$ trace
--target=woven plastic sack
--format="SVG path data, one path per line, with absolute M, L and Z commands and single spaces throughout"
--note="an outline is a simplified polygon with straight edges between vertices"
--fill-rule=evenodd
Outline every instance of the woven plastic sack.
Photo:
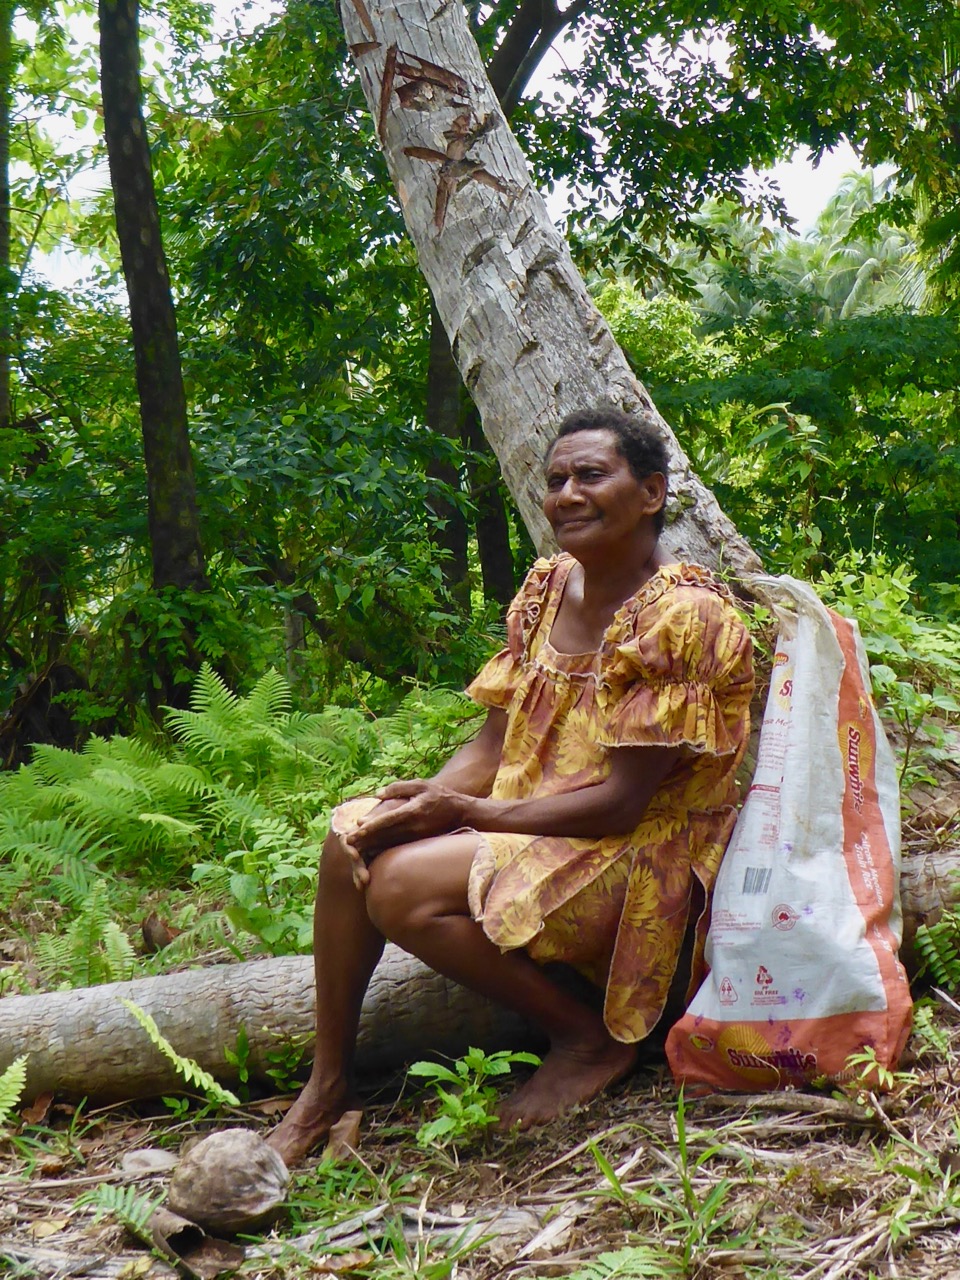
M 705 956 L 710 973 L 666 1041 L 668 1057 L 677 1082 L 737 1090 L 776 1089 L 850 1077 L 849 1055 L 871 1047 L 880 1065 L 895 1068 L 910 1030 L 911 1002 L 906 974 L 896 955 L 903 931 L 899 901 L 899 793 L 894 759 L 871 700 L 868 669 L 856 624 L 826 609 L 808 585 L 785 577 L 755 580 L 775 605 L 780 627 L 754 777 L 715 883 Z

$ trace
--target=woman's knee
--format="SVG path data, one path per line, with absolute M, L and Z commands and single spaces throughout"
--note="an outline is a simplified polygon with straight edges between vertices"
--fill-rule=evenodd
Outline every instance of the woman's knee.
M 319 880 L 321 885 L 333 888 L 348 884 L 353 887 L 353 867 L 352 860 L 344 848 L 339 836 L 331 829 L 326 836 L 322 848 L 319 866 Z
M 370 865 L 370 882 L 365 891 L 368 916 L 378 929 L 386 938 L 395 938 L 411 927 L 429 918 L 430 908 L 427 899 L 427 888 L 417 867 L 417 859 L 410 856 L 403 846 L 383 851 Z

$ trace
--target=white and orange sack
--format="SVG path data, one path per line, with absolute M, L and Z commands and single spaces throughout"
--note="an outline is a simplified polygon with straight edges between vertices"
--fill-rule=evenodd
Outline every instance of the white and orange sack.
M 894 759 L 871 700 L 868 669 L 856 624 L 826 609 L 809 586 L 790 578 L 758 578 L 757 585 L 774 601 L 780 627 L 754 777 L 716 881 L 706 946 L 707 978 L 666 1041 L 670 1065 L 678 1082 L 747 1091 L 801 1086 L 813 1081 L 849 1078 L 849 1056 L 872 1047 L 880 1066 L 895 1067 L 910 1031 L 911 1001 L 907 978 L 897 956 L 901 935 L 899 896 L 899 793 Z

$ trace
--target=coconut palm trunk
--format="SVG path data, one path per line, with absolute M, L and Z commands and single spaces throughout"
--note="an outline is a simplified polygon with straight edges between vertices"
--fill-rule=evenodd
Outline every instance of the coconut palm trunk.
M 532 184 L 523 155 L 508 126 L 458 2 L 437 5 L 433 0 L 344 0 L 342 11 L 347 38 L 406 221 L 463 379 L 480 412 L 483 428 L 534 541 L 545 550 L 551 538 L 540 508 L 541 470 L 545 445 L 563 414 L 604 401 L 653 416 L 671 448 L 671 498 L 664 542 L 670 554 L 715 566 L 721 562 L 738 575 L 759 569 L 759 561 L 698 478 L 595 308 L 539 193 Z

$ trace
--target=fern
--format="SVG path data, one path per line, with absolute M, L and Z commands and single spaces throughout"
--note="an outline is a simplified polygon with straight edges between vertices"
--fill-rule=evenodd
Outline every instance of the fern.
M 133 947 L 127 935 L 111 917 L 111 908 L 104 883 L 98 882 L 92 886 L 77 917 L 58 930 L 41 935 L 35 940 L 35 958 L 42 972 L 51 982 L 85 986 L 127 979 L 132 976 L 137 962 Z
M 649 1277 L 653 1280 L 664 1280 L 668 1277 L 681 1275 L 681 1265 L 663 1250 L 653 1246 L 628 1246 L 614 1252 L 603 1253 L 570 1276 L 570 1280 L 642 1280 Z
M 960 986 L 960 913 L 953 911 L 945 911 L 938 922 L 930 925 L 924 924 L 917 927 L 916 944 L 924 963 L 924 972 L 929 974 L 935 984 L 944 987 L 955 989 Z
M 26 1072 L 27 1056 L 22 1056 L 15 1059 L 0 1075 L 0 1131 L 5 1125 L 18 1106 L 26 1083 Z
M 168 1058 L 188 1085 L 194 1085 L 201 1089 L 209 1102 L 221 1105 L 240 1106 L 239 1099 L 231 1092 L 225 1089 L 207 1072 L 197 1063 L 191 1059 L 180 1056 L 170 1043 L 163 1035 L 152 1017 L 132 1001 L 121 997 L 121 1002 L 146 1032 L 152 1044 Z
M 120 1187 L 107 1184 L 101 1184 L 92 1190 L 80 1196 L 75 1202 L 77 1207 L 90 1206 L 95 1208 L 93 1222 L 97 1225 L 107 1214 L 114 1215 L 131 1233 L 143 1237 L 149 1220 L 162 1201 L 162 1196 L 151 1197 L 138 1192 L 135 1186 Z
M 133 738 L 91 738 L 80 754 L 39 746 L 34 764 L 0 777 L 0 903 L 12 903 L 23 892 L 53 900 L 59 933 L 42 936 L 35 945 L 39 966 L 53 983 L 94 983 L 130 976 L 137 960 L 118 920 L 117 895 L 135 879 L 148 878 L 153 886 L 182 881 L 187 868 L 208 893 L 233 902 L 225 909 L 234 927 L 256 937 L 275 953 L 310 946 L 309 900 L 314 886 L 319 850 L 332 807 L 350 795 L 371 792 L 392 778 L 430 774 L 471 732 L 475 709 L 458 693 L 413 688 L 393 714 L 374 720 L 354 707 L 329 706 L 316 715 L 293 712 L 287 683 L 276 671 L 264 674 L 247 697 L 239 697 L 208 667 L 196 679 L 189 711 L 168 711 L 166 741 L 149 725 Z
M 913 1036 L 920 1046 L 920 1051 L 932 1049 L 943 1057 L 948 1058 L 951 1052 L 950 1038 L 944 1029 L 936 1024 L 931 1005 L 925 1002 L 918 1002 L 914 1005 L 913 1016 Z
M 287 682 L 277 671 L 270 669 L 260 678 L 246 700 L 246 707 L 249 714 L 256 720 L 267 722 L 278 720 L 282 717 L 289 717 L 292 707 L 292 694 Z

